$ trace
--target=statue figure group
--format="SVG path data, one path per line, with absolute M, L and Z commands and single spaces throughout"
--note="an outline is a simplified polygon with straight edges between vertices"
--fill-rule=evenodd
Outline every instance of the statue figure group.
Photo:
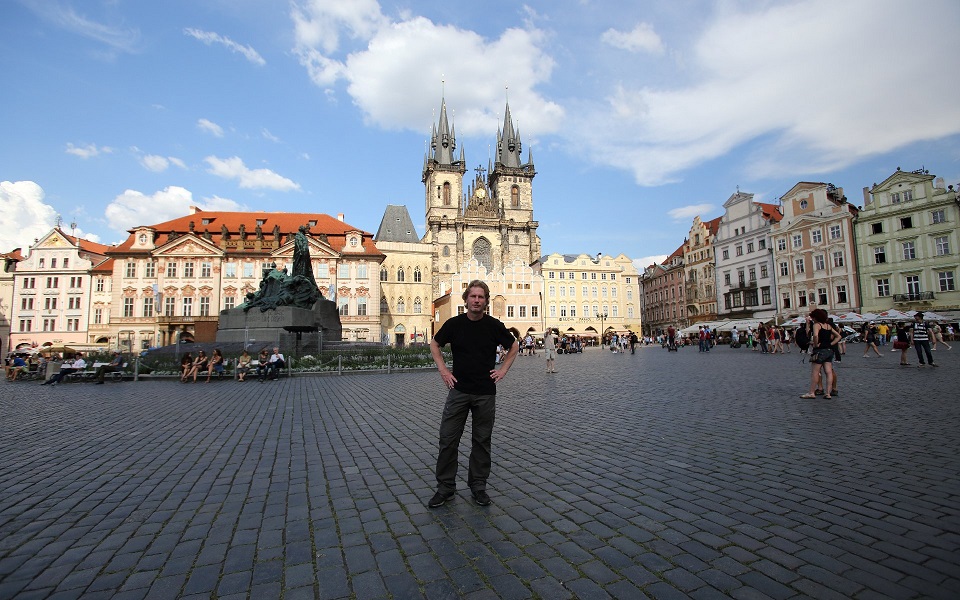
M 286 268 L 280 269 L 273 268 L 266 273 L 261 281 L 259 290 L 246 294 L 246 301 L 238 307 L 245 311 L 258 306 L 262 312 L 282 306 L 292 306 L 301 308 L 312 309 L 318 300 L 323 298 L 316 283 L 312 270 L 307 235 L 309 231 L 309 225 L 302 225 L 294 238 L 294 252 L 292 273 L 288 273 Z

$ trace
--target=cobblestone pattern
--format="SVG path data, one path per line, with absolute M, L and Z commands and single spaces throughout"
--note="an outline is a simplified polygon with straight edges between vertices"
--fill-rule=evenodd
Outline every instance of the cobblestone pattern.
M 433 466 L 444 390 L 436 372 L 292 378 L 262 384 L 231 381 L 182 385 L 173 381 L 47 386 L 3 382 L 0 392 L 0 598 L 361 598 L 548 598 L 960 598 L 960 414 L 956 376 L 960 352 L 937 351 L 940 369 L 897 367 L 897 354 L 863 360 L 855 346 L 840 366 L 840 399 L 801 400 L 810 372 L 796 355 L 770 356 L 722 347 L 706 354 L 645 348 L 630 356 L 595 350 L 558 358 L 558 375 L 545 374 L 543 357 L 520 357 L 499 390 L 490 507 L 475 506 L 465 488 L 465 443 L 457 499 L 433 511 L 423 504 L 434 492 Z

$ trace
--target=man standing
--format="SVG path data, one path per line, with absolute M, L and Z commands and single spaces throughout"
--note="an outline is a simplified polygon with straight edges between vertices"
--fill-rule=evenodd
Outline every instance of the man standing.
M 917 311 L 914 316 L 914 323 L 912 327 L 911 337 L 917 354 L 920 368 L 924 367 L 924 353 L 928 362 L 933 367 L 938 367 L 934 362 L 929 340 L 929 336 L 927 324 L 923 320 L 924 313 Z
M 544 334 L 543 343 L 544 353 L 546 357 L 546 373 L 556 373 L 555 367 L 556 347 L 556 340 L 552 329 L 548 328 Z
M 519 351 L 518 341 L 509 333 L 501 321 L 485 313 L 489 300 L 489 288 L 482 280 L 472 280 L 462 295 L 467 312 L 448 319 L 430 342 L 431 352 L 443 380 L 449 390 L 442 415 L 439 434 L 439 453 L 436 470 L 437 491 L 427 505 L 431 508 L 439 507 L 455 495 L 458 449 L 468 413 L 472 413 L 472 447 L 469 459 L 468 484 L 475 502 L 483 507 L 491 504 L 485 488 L 491 466 L 491 441 L 495 415 L 496 383 L 506 375 Z M 499 370 L 495 368 L 496 349 L 499 344 L 510 349 Z M 440 349 L 449 342 L 453 355 L 453 372 L 449 370 Z

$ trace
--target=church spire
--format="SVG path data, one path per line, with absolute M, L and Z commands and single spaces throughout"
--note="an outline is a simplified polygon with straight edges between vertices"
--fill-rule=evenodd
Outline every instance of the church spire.
M 442 98 L 439 124 L 432 127 L 431 146 L 432 154 L 431 158 L 441 165 L 451 165 L 454 161 L 454 154 L 456 147 L 455 130 L 450 127 L 448 120 L 445 99 Z
M 504 123 L 502 131 L 498 131 L 497 148 L 497 162 L 506 167 L 519 168 L 521 165 L 521 159 L 522 145 L 520 140 L 518 131 L 514 126 L 510 111 L 509 102 L 507 102 L 505 112 Z

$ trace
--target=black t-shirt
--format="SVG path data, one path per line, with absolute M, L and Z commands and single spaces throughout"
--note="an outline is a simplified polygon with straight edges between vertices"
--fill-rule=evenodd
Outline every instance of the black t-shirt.
M 454 358 L 452 372 L 457 381 L 454 387 L 460 392 L 481 395 L 492 395 L 496 393 L 496 385 L 490 377 L 490 371 L 495 368 L 497 346 L 501 345 L 509 349 L 516 340 L 499 320 L 485 313 L 479 321 L 472 321 L 465 313 L 448 319 L 433 338 L 441 348 L 450 342 Z

